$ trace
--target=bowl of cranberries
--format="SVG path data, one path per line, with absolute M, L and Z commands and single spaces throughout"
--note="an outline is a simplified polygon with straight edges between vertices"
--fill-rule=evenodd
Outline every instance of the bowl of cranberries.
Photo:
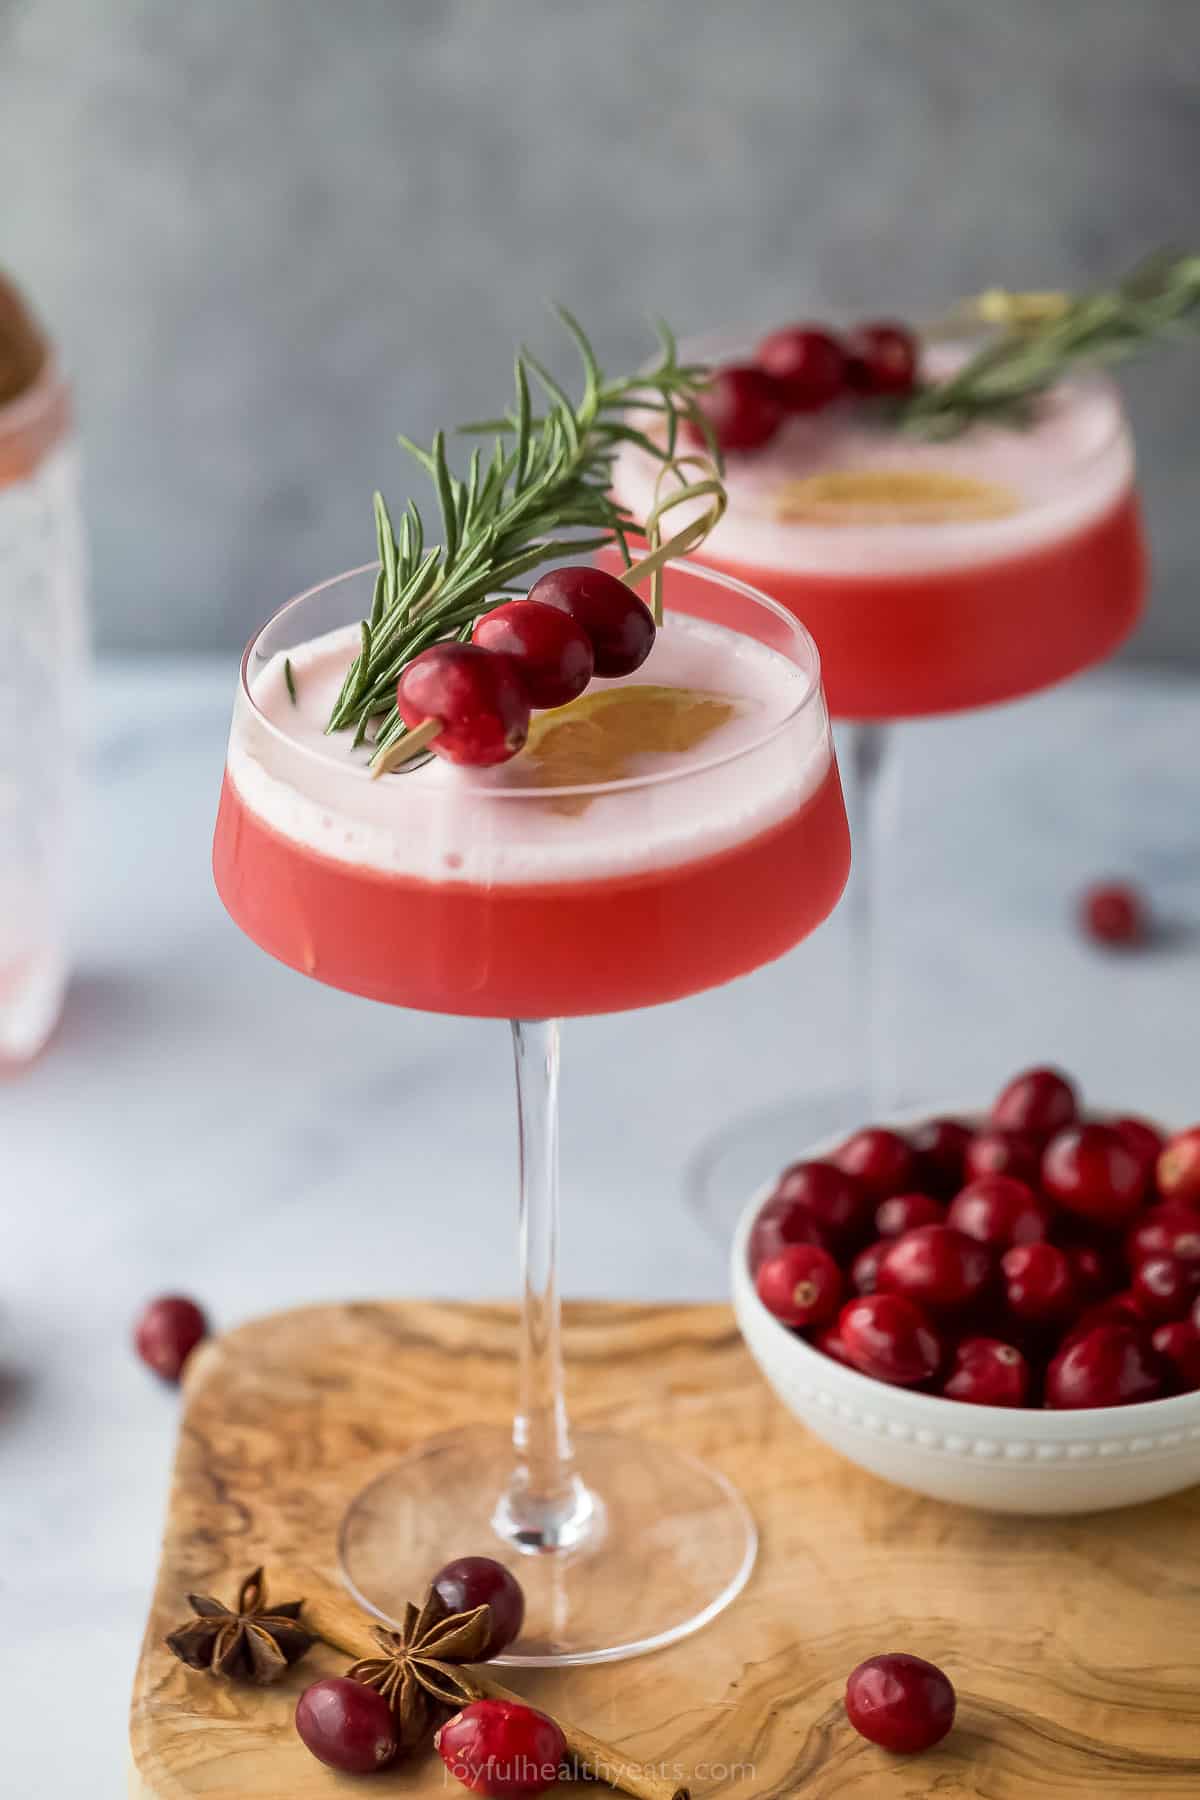
M 733 1252 L 733 1301 L 746 1342 L 781 1400 L 820 1437 L 860 1466 L 913 1491 L 990 1510 L 1046 1514 L 1096 1511 L 1160 1497 L 1200 1482 L 1200 1125 L 1176 1133 L 1122 1112 L 1085 1110 L 1074 1083 L 1057 1069 L 1035 1067 L 1012 1078 L 989 1110 L 893 1118 L 816 1147 L 753 1198 L 740 1223 Z

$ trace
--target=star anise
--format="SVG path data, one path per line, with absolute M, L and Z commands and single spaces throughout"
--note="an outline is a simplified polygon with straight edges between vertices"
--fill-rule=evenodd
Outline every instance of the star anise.
M 190 1594 L 186 1598 L 196 1617 L 166 1638 L 167 1647 L 186 1665 L 218 1676 L 267 1686 L 279 1679 L 317 1640 L 300 1621 L 301 1601 L 267 1605 L 263 1569 L 258 1568 L 241 1583 L 235 1610 L 208 1595 Z
M 402 1749 L 414 1748 L 423 1742 L 439 1719 L 442 1707 L 456 1708 L 475 1697 L 478 1689 L 453 1666 L 480 1661 L 491 1633 L 490 1609 L 485 1604 L 467 1612 L 451 1614 L 432 1589 L 419 1610 L 411 1602 L 406 1605 L 401 1631 L 379 1628 L 372 1633 L 383 1655 L 354 1663 L 347 1675 L 377 1690 L 389 1701 L 397 1721 L 399 1742 Z

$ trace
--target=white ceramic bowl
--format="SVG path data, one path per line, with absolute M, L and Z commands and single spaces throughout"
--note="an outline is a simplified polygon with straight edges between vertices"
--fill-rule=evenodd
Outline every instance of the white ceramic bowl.
M 1065 1411 L 981 1407 L 882 1384 L 825 1356 L 780 1324 L 759 1300 L 749 1273 L 746 1248 L 753 1223 L 773 1184 L 753 1196 L 738 1225 L 732 1252 L 733 1302 L 740 1329 L 759 1366 L 783 1403 L 819 1437 L 854 1463 L 899 1486 L 937 1499 L 992 1511 L 1048 1515 L 1092 1512 L 1131 1505 L 1183 1490 L 1200 1481 L 1200 1392 L 1117 1408 Z M 876 1121 L 902 1131 L 933 1115 L 980 1119 L 969 1109 L 948 1107 Z M 827 1157 L 844 1138 L 838 1137 L 806 1151 L 807 1158 Z

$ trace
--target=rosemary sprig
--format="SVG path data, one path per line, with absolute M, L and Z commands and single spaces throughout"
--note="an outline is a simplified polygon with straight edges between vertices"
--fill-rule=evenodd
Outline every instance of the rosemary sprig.
M 1020 425 L 1028 421 L 1034 401 L 1073 368 L 1113 366 L 1146 350 L 1156 339 L 1200 330 L 1200 255 L 1163 253 L 1143 262 L 1115 287 L 1086 295 L 1006 295 L 998 291 L 982 296 L 975 317 L 984 323 L 1003 321 L 1007 328 L 966 362 L 958 372 L 946 381 L 922 387 L 895 408 L 894 419 L 905 430 L 925 437 L 950 438 L 980 420 Z
M 429 475 L 438 498 L 442 543 L 428 547 L 421 511 L 410 499 L 396 529 L 381 493 L 373 497 L 380 567 L 370 616 L 361 623 L 361 644 L 329 719 L 329 732 L 353 729 L 355 746 L 371 739 L 374 768 L 393 764 L 386 753 L 406 736 L 394 699 L 399 673 L 416 654 L 438 640 L 468 639 L 477 617 L 521 589 L 517 580 L 542 562 L 616 543 L 630 579 L 651 575 L 657 587 L 662 561 L 699 541 L 724 506 L 717 454 L 697 400 L 708 374 L 706 367 L 680 363 L 672 333 L 660 324 L 661 358 L 651 370 L 612 381 L 603 375 L 586 334 L 565 308 L 558 315 L 578 347 L 584 375 L 582 398 L 576 403 L 533 355 L 524 350 L 516 357 L 514 408 L 503 417 L 462 428 L 494 436 L 490 455 L 473 450 L 465 479 L 451 473 L 441 431 L 428 451 L 401 436 L 399 441 Z M 628 441 L 642 446 L 674 474 L 678 487 L 657 503 L 651 525 L 652 553 L 661 512 L 687 501 L 709 498 L 707 514 L 635 566 L 628 546 L 628 532 L 647 529 L 610 496 L 611 471 L 619 447 Z M 680 426 L 692 422 L 713 452 L 694 478 L 684 471 L 698 459 L 679 455 Z M 534 414 L 530 377 L 545 396 L 545 415 Z M 639 426 L 647 414 L 655 424 L 654 435 Z

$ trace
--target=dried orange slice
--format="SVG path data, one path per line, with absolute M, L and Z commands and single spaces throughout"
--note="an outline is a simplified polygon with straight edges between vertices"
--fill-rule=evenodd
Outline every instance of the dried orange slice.
M 950 471 L 877 468 L 834 470 L 781 484 L 772 497 L 775 516 L 786 522 L 809 522 L 833 525 L 890 522 L 949 522 L 1002 517 L 1019 509 L 1018 496 L 1006 487 Z
M 604 783 L 628 778 L 645 771 L 637 759 L 654 755 L 678 755 L 694 750 L 738 712 L 740 703 L 722 694 L 687 688 L 630 683 L 605 689 L 596 688 L 565 706 L 535 716 L 525 750 L 510 765 L 511 774 L 525 785 L 548 788 Z M 562 797 L 555 805 L 567 812 L 582 811 L 588 796 Z

